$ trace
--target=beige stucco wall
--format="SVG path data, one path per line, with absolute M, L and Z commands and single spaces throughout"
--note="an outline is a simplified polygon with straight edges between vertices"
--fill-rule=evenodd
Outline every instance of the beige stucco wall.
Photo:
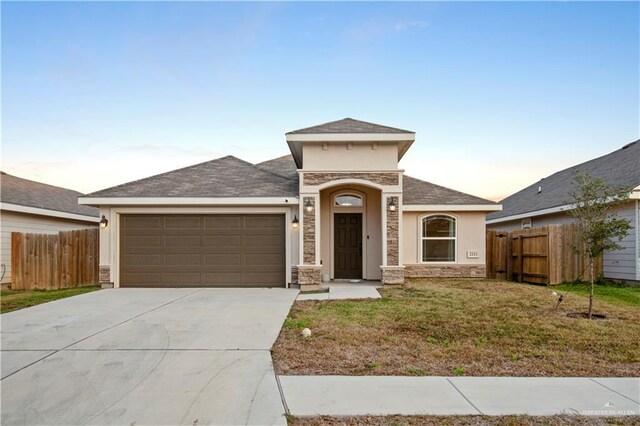
M 81 229 L 99 226 L 95 223 L 85 222 L 68 219 L 6 211 L 0 212 L 0 263 L 5 265 L 6 271 L 1 283 L 7 283 L 11 282 L 11 232 L 47 234 L 56 234 L 60 231 L 65 231 Z
M 345 142 L 331 142 L 326 144 L 320 143 L 307 143 L 303 146 L 304 170 L 355 171 L 388 170 L 392 170 L 397 169 L 398 155 L 398 148 L 397 143 L 384 143 L 356 142 L 348 144 Z
M 332 195 L 343 190 L 350 189 L 361 192 L 365 194 L 365 209 L 363 216 L 366 220 L 366 228 L 363 234 L 363 262 L 367 266 L 363 265 L 363 278 L 371 280 L 381 280 L 382 251 L 380 190 L 360 185 L 345 185 L 326 189 L 320 192 L 320 221 L 322 273 L 330 273 L 333 279 L 333 268 L 331 256 L 332 250 Z
M 485 257 L 486 247 L 485 240 L 486 236 L 485 227 L 485 212 L 405 212 L 403 214 L 402 236 L 403 234 L 403 260 L 404 264 L 419 264 L 420 227 L 419 222 L 421 217 L 427 214 L 445 214 L 453 216 L 457 219 L 457 264 L 472 265 L 485 264 Z M 478 258 L 467 258 L 467 252 L 468 250 L 474 251 L 478 251 Z

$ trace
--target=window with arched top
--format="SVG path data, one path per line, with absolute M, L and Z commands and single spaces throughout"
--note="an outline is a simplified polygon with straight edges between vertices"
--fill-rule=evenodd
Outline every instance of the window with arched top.
M 344 195 L 339 195 L 335 197 L 334 205 L 337 207 L 359 207 L 363 206 L 363 200 L 361 196 L 354 194 L 342 194 Z
M 448 215 L 432 215 L 421 218 L 421 262 L 436 262 L 440 263 L 445 262 L 456 262 L 456 247 L 457 243 L 456 228 L 456 218 Z

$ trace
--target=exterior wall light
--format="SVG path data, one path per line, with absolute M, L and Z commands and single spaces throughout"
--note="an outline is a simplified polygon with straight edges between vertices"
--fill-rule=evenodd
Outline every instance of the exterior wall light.
M 292 225 L 293 229 L 298 229 L 299 225 L 299 221 L 297 217 L 297 215 L 295 215 L 293 220 L 292 221 Z
M 305 208 L 307 212 L 311 212 L 313 210 L 313 206 L 310 200 L 307 200 L 305 203 Z
M 389 210 L 391 211 L 395 211 L 397 206 L 397 205 L 394 198 L 391 198 L 390 202 L 389 203 Z
M 108 225 L 108 221 L 107 219 L 103 214 L 102 217 L 99 223 L 101 228 L 106 228 Z

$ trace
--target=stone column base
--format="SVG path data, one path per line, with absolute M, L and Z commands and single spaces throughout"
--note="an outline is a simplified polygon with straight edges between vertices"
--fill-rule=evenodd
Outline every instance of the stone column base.
M 300 291 L 311 291 L 320 289 L 321 283 L 321 266 L 309 265 L 298 265 L 298 282 L 300 286 Z
M 404 266 L 381 266 L 382 276 L 382 284 L 386 286 L 389 285 L 400 285 L 404 284 Z
M 100 265 L 99 268 L 99 283 L 101 286 L 101 288 L 113 288 L 114 286 L 113 282 L 111 282 L 110 278 L 110 265 Z

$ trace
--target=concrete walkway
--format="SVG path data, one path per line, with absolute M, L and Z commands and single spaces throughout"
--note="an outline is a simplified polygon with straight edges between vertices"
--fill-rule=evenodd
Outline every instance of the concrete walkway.
M 114 289 L 95 292 L 44 304 L 2 315 L 0 364 L 2 372 L 1 425 L 63 424 L 67 425 L 90 424 L 102 425 L 115 424 L 226 424 L 285 424 L 284 407 L 273 369 L 270 351 L 298 291 L 284 289 Z
M 279 380 L 290 414 L 297 416 L 329 415 L 334 416 L 387 415 L 395 414 L 408 415 L 514 415 L 518 414 L 537 415 L 571 414 L 616 416 L 625 415 L 640 415 L 640 378 L 535 378 L 491 377 L 418 377 L 372 376 L 357 377 L 345 376 L 280 376 Z
M 300 294 L 296 300 L 329 300 L 352 299 L 372 299 L 381 298 L 381 296 L 377 290 L 381 286 L 379 281 L 363 281 L 359 283 L 349 283 L 333 282 L 327 285 L 329 291 L 322 293 Z

